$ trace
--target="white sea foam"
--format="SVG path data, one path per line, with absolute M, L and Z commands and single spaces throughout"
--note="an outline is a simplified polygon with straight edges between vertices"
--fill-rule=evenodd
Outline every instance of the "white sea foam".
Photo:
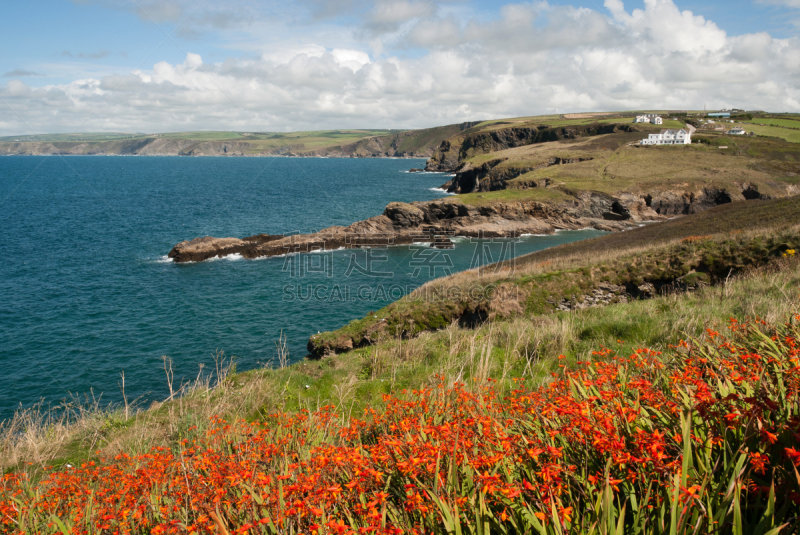
M 346 250 L 347 248 L 343 246 L 335 249 L 320 249 L 309 251 L 308 252 L 308 253 L 312 254 L 316 254 L 329 253 L 327 252 Z
M 547 234 L 535 234 L 527 233 L 525 234 L 521 234 L 520 236 L 521 238 L 532 237 L 543 237 L 550 236 Z
M 282 254 L 276 255 L 262 256 L 256 258 L 259 260 L 273 258 L 284 258 L 300 254 L 301 253 L 295 252 L 290 252 Z
M 159 257 L 154 261 L 157 263 L 173 263 L 173 260 L 166 255 L 164 255 Z
M 442 193 L 449 196 L 456 195 L 455 193 L 448 192 L 447 190 L 440 188 L 427 188 L 431 191 L 433 191 L 438 193 Z
M 207 262 L 211 262 L 227 260 L 232 261 L 236 261 L 244 259 L 242 255 L 238 253 L 234 253 L 226 256 L 221 257 L 219 256 L 215 256 L 204 261 Z

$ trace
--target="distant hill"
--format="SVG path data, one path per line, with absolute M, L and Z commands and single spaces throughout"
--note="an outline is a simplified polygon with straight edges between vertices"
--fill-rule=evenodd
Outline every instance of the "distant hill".
M 430 157 L 443 140 L 475 125 L 475 122 L 426 129 L 405 131 L 395 130 L 343 130 L 282 133 L 256 132 L 188 132 L 157 134 L 111 133 L 55 134 L 29 136 L 9 136 L 0 138 L 0 155 L 162 155 L 185 156 L 299 156 L 360 157 Z

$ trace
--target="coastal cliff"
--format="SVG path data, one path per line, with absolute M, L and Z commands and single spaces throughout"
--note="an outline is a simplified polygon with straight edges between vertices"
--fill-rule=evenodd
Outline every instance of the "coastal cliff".
M 751 199 L 769 199 L 773 196 L 758 194 L 753 184 L 733 184 L 728 188 L 666 189 L 652 191 L 645 194 L 622 193 L 615 195 L 587 191 L 577 192 L 567 200 L 558 202 L 527 200 L 494 203 L 487 205 L 470 205 L 454 198 L 412 203 L 391 202 L 381 215 L 346 226 L 333 226 L 316 233 L 286 236 L 262 234 L 241 239 L 204 237 L 178 243 L 168 255 L 175 263 L 195 262 L 237 254 L 247 258 L 253 258 L 321 250 L 428 243 L 446 246 L 450 237 L 508 238 L 528 234 L 551 234 L 558 230 L 572 230 L 590 228 L 607 231 L 618 231 L 639 226 L 643 222 L 664 220 L 671 216 L 698 213 L 714 206 Z M 784 196 L 798 193 L 794 187 L 787 187 Z
M 37 140 L 37 138 L 0 141 L 0 155 L 129 155 L 152 156 L 225 156 L 232 157 L 255 156 L 328 157 L 360 157 L 429 158 L 443 140 L 475 126 L 474 121 L 440 127 L 396 132 L 388 135 L 369 136 L 366 131 L 341 131 L 297 133 L 291 135 L 274 133 L 197 133 L 158 135 L 135 135 L 125 139 L 72 141 L 69 136 L 53 136 L 61 140 Z
M 235 254 L 248 258 L 352 247 L 430 243 L 438 247 L 449 247 L 449 237 L 509 238 L 527 234 L 549 234 L 559 230 L 590 228 L 608 231 L 618 231 L 676 216 L 694 214 L 722 204 L 786 197 L 800 193 L 798 186 L 791 178 L 800 170 L 794 159 L 773 157 L 775 150 L 796 150 L 796 145 L 746 140 L 746 148 L 735 145 L 721 149 L 705 145 L 662 150 L 635 147 L 632 143 L 642 135 L 633 125 L 591 124 L 566 127 L 496 127 L 488 132 L 467 123 L 459 126 L 459 132 L 441 142 L 428 161 L 427 169 L 453 171 L 456 176 L 442 187 L 459 196 L 431 201 L 389 204 L 381 215 L 346 226 L 334 226 L 312 234 L 286 236 L 258 235 L 242 239 L 205 237 L 178 243 L 168 255 L 176 262 L 192 262 Z M 386 148 L 385 141 L 368 140 L 347 151 L 362 150 L 372 153 Z M 391 141 L 392 150 L 400 151 L 409 141 L 401 135 Z
M 430 157 L 426 167 L 428 171 L 450 172 L 459 170 L 464 161 L 476 156 L 522 146 L 608 134 L 640 132 L 633 124 L 595 124 L 576 125 L 565 127 L 552 127 L 547 125 L 499 128 L 493 130 L 472 132 L 468 129 L 462 134 L 443 141 Z

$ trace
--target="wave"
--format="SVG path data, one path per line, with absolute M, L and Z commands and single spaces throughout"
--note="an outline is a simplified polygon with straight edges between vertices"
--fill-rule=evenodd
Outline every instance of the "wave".
M 437 192 L 438 193 L 442 193 L 449 196 L 453 196 L 457 194 L 449 192 L 446 190 L 441 188 L 437 188 L 433 187 L 435 188 L 427 188 L 431 191 Z
M 331 252 L 336 251 L 340 251 L 345 250 L 348 248 L 343 246 L 335 249 L 321 249 L 309 251 L 305 251 L 309 254 L 319 254 Z

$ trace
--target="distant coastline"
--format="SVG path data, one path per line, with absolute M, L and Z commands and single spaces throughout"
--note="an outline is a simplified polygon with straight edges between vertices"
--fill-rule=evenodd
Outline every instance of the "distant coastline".
M 344 130 L 284 133 L 216 132 L 195 132 L 156 134 L 57 134 L 0 138 L 0 155 L 33 156 L 53 155 L 163 156 L 285 157 L 388 158 L 430 158 L 445 140 L 477 124 L 464 123 L 427 129 L 406 131 L 388 130 Z

